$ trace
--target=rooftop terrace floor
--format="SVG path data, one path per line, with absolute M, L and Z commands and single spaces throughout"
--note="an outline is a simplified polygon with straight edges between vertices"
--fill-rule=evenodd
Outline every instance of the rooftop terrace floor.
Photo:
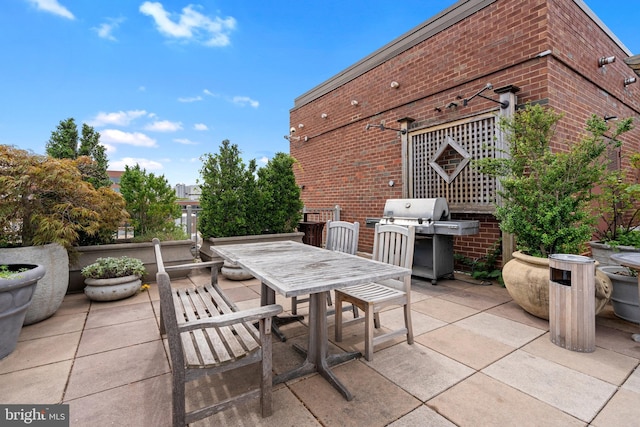
M 513 302 L 504 287 L 479 285 L 461 274 L 454 280 L 442 280 L 437 284 L 413 279 L 412 310 L 415 341 L 413 346 L 400 339 L 376 349 L 372 363 L 363 359 L 348 361 L 333 370 L 355 397 L 347 402 L 327 381 L 315 374 L 273 387 L 274 415 L 261 419 L 258 400 L 232 408 L 191 425 L 202 426 L 499 426 L 537 426 L 548 425 L 577 426 L 621 426 L 637 424 L 640 419 L 640 344 L 631 340 L 630 335 L 638 332 L 639 326 L 616 318 L 610 306 L 597 316 L 595 353 L 570 352 L 550 342 L 548 321 L 531 316 Z M 70 426 L 169 426 L 171 422 L 171 379 L 167 345 L 160 335 L 158 326 L 159 300 L 155 283 L 149 290 L 122 301 L 106 303 L 91 302 L 82 294 L 67 295 L 62 306 L 53 317 L 22 329 L 17 350 L 0 362 L 0 402 L 27 404 L 70 404 Z M 200 382 L 188 390 L 189 405 L 243 388 L 248 371 L 258 367 L 251 366 Z M 279 374 L 302 362 L 302 357 L 292 349 L 291 343 L 306 344 L 306 323 L 298 322 L 282 327 L 289 339 L 284 343 L 274 340 L 274 371 Z M 222 288 L 243 308 L 259 305 L 259 281 L 234 282 L 221 279 Z M 332 326 L 329 330 L 330 352 L 364 349 L 364 325 L 358 323 L 345 329 L 343 343 L 334 343 Z M 381 313 L 382 325 L 396 326 L 402 322 L 401 308 Z M 188 286 L 208 280 L 208 272 L 202 271 L 188 278 L 173 280 L 173 285 Z M 277 302 L 289 310 L 289 300 L 279 297 Z

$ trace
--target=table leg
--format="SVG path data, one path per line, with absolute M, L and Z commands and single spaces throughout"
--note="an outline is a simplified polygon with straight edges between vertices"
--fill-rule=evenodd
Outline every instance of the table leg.
M 326 292 L 310 294 L 309 319 L 309 343 L 306 351 L 298 346 L 294 346 L 295 350 L 307 356 L 305 362 L 299 367 L 285 373 L 276 376 L 273 381 L 275 385 L 284 382 L 306 375 L 317 372 L 331 384 L 335 388 L 349 401 L 353 399 L 353 395 L 348 390 L 339 380 L 331 370 L 330 367 L 346 361 L 356 359 L 363 355 L 359 352 L 346 352 L 339 354 L 328 356 L 327 311 L 326 305 L 327 297 Z
M 279 326 L 294 322 L 303 320 L 305 316 L 275 316 L 272 320 L 272 332 L 281 342 L 285 342 L 287 339 L 283 332 L 280 330 Z M 261 285 L 261 305 L 266 305 L 275 304 L 275 291 L 263 283 Z

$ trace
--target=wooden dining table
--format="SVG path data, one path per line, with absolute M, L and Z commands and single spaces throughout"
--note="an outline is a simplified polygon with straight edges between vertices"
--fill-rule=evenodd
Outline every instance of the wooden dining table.
M 309 333 L 306 359 L 302 365 L 290 371 L 274 377 L 274 383 L 280 383 L 312 373 L 317 372 L 323 377 L 348 400 L 352 400 L 353 396 L 334 374 L 329 367 L 360 356 L 361 352 L 350 352 L 328 355 L 327 308 L 327 293 L 332 290 L 379 280 L 404 277 L 411 274 L 411 270 L 357 256 L 291 241 L 252 243 L 216 246 L 210 248 L 224 259 L 240 266 L 261 281 L 261 304 L 274 304 L 276 292 L 287 298 L 309 294 Z

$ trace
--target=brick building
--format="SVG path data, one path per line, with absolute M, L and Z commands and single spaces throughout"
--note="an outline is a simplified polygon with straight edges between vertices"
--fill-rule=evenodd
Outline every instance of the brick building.
M 579 138 L 590 115 L 640 118 L 640 84 L 624 84 L 625 78 L 636 75 L 624 61 L 632 54 L 581 0 L 462 0 L 297 98 L 290 112 L 290 127 L 297 130 L 290 140 L 290 152 L 302 165 L 295 171 L 305 205 L 310 208 L 342 206 L 341 220 L 364 222 L 366 217 L 381 217 L 385 201 L 390 198 L 447 197 L 453 219 L 480 219 L 480 235 L 456 238 L 455 251 L 471 258 L 481 258 L 501 235 L 492 211 L 495 182 L 476 173 L 465 160 L 483 156 L 483 145 L 501 143 L 496 116 L 510 114 L 525 103 L 543 103 L 566 115 L 558 127 L 554 149 L 562 149 L 562 144 Z M 640 128 L 624 136 L 624 154 L 640 151 Z M 371 252 L 373 230 L 362 228 L 358 250 Z M 407 130 L 406 134 L 373 126 L 366 130 L 366 124 Z M 615 57 L 613 62 L 601 65 L 599 59 Z M 472 97 L 484 88 L 481 96 Z

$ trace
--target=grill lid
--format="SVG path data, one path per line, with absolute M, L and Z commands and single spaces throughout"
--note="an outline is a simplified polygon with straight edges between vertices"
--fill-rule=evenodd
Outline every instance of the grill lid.
M 401 225 L 407 225 L 426 224 L 436 221 L 446 221 L 450 220 L 450 216 L 448 204 L 445 198 L 429 198 L 425 199 L 388 199 L 385 204 L 383 218 L 386 219 L 385 223 L 395 223 Z

